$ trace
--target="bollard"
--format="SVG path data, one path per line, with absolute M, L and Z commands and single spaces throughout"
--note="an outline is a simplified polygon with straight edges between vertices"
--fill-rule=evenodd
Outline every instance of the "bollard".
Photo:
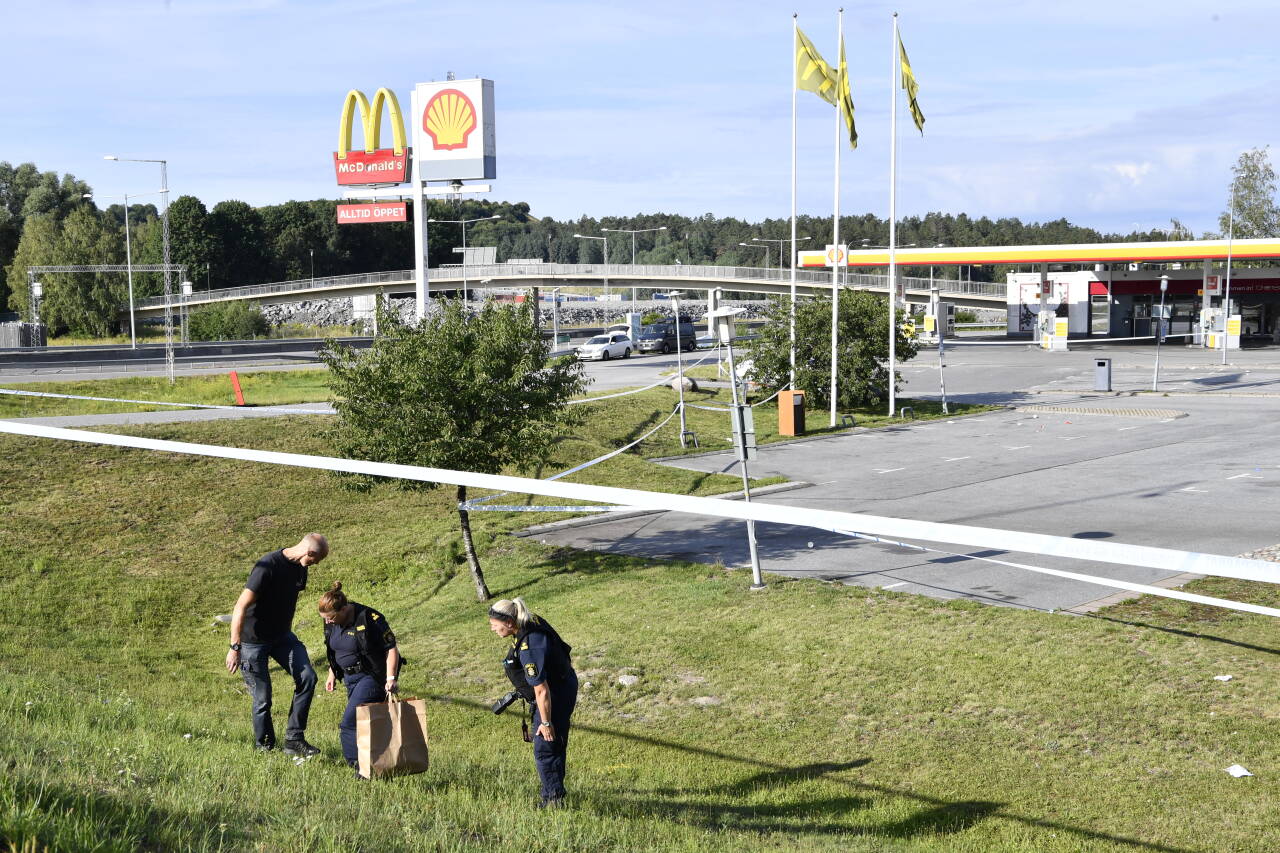
M 237 372 L 233 370 L 229 374 L 234 392 L 237 407 L 246 405 L 238 377 Z
M 1111 370 L 1112 360 L 1109 358 L 1097 358 L 1095 361 L 1095 378 L 1093 391 L 1111 391 Z

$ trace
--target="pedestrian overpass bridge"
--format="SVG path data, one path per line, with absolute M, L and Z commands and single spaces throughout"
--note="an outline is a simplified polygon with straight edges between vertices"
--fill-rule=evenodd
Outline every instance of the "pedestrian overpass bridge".
M 682 289 L 693 293 L 719 288 L 731 292 L 762 295 L 788 294 L 791 286 L 790 269 L 687 265 L 543 264 L 473 265 L 430 269 L 429 290 L 432 295 L 468 290 L 473 291 L 538 288 L 605 287 L 616 291 Z M 287 281 L 195 292 L 182 303 L 188 309 L 210 304 L 244 300 L 267 304 L 379 294 L 391 297 L 415 295 L 414 270 L 402 270 Z M 1005 308 L 1006 284 L 938 279 L 935 283 L 943 299 L 963 307 Z M 829 295 L 832 287 L 830 271 L 796 270 L 798 295 Z M 887 276 L 841 271 L 841 288 L 887 293 Z M 931 279 L 899 277 L 906 285 L 908 302 L 928 303 Z M 138 300 L 135 313 L 141 318 L 164 315 L 164 296 Z M 178 307 L 181 297 L 174 296 L 171 304 Z

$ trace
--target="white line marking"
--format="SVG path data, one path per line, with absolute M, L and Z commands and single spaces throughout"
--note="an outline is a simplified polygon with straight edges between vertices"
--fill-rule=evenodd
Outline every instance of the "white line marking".
M 898 467 L 900 468 L 882 469 L 874 469 L 877 474 L 885 474 L 898 471 L 905 470 L 905 467 Z
M 1225 478 L 1228 480 L 1232 480 L 1236 479 L 1245 478 L 1261 479 L 1261 475 L 1254 474 L 1248 473 L 1244 473 Z
M 1030 445 L 1023 445 L 1019 446 L 1007 446 L 1006 449 L 1009 450 L 1014 450 L 1025 449 L 1030 447 Z
M 1187 487 L 1179 490 L 1179 491 L 1190 492 L 1202 493 L 1207 491 L 1207 490 L 1191 487 Z
M 1119 431 L 1124 431 L 1136 429 L 1139 428 L 1136 426 L 1131 426 L 1127 427 L 1119 428 L 1118 432 Z
M 884 586 L 883 589 L 891 589 L 897 587 L 904 586 L 902 585 L 907 585 L 908 582 L 900 582 L 893 584 Z
M 970 456 L 963 456 L 961 457 L 943 458 L 942 461 L 947 462 L 958 461 L 971 458 Z
M 1068 441 L 1076 440 L 1082 437 L 1080 436 L 1076 436 L 1072 437 L 1065 437 L 1061 440 Z

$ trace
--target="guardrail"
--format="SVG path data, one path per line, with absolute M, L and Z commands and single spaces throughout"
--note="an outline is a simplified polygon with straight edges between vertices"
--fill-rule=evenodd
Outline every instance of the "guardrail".
M 690 265 L 621 265 L 544 263 L 540 264 L 500 264 L 468 266 L 463 276 L 461 268 L 448 270 L 444 276 L 439 268 L 431 270 L 431 282 L 461 283 L 465 280 L 472 288 L 487 280 L 534 279 L 553 280 L 587 278 L 618 282 L 691 279 L 718 280 L 725 289 L 732 290 L 734 282 L 767 282 L 790 284 L 790 269 Z M 343 289 L 365 285 L 392 284 L 406 285 L 414 281 L 414 270 L 400 270 L 284 281 L 195 292 L 190 300 L 199 303 L 229 299 L 249 299 L 280 294 Z M 934 280 L 940 294 L 1003 297 L 1006 292 L 1005 284 L 985 282 Z M 842 285 L 854 289 L 887 289 L 887 276 L 849 272 L 841 281 Z M 826 286 L 831 283 L 831 273 L 825 271 L 797 270 L 797 283 Z M 928 293 L 931 283 L 929 279 L 906 277 L 904 281 L 908 291 Z M 164 307 L 165 298 L 161 296 L 138 300 L 135 304 L 140 308 Z M 170 304 L 179 304 L 175 298 Z

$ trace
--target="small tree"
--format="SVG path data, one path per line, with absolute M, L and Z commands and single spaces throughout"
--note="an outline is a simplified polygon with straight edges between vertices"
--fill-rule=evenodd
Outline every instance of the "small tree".
M 1280 235 L 1280 208 L 1276 204 L 1277 177 L 1269 158 L 1269 149 L 1265 147 L 1243 152 L 1233 168 L 1233 181 L 1228 186 L 1228 208 L 1219 216 L 1219 226 L 1224 236 L 1232 229 L 1235 238 L 1241 239 L 1274 237 Z M 1233 189 L 1234 193 L 1234 216 L 1230 215 Z
M 319 354 L 330 370 L 329 384 L 339 418 L 330 436 L 340 454 L 378 461 L 495 474 L 510 466 L 521 472 L 546 460 L 564 428 L 577 422 L 579 415 L 565 405 L 585 388 L 581 366 L 571 356 L 549 362 L 550 342 L 541 338 L 528 305 L 500 306 L 488 302 L 477 314 L 464 313 L 459 302 L 452 301 L 416 325 L 407 324 L 390 311 L 379 311 L 380 336 L 362 353 L 330 340 Z M 472 539 L 464 485 L 455 490 L 463 542 L 479 601 L 490 597 Z M 434 488 L 439 484 L 400 480 L 397 485 L 405 489 Z
M 884 297 L 863 291 L 841 293 L 838 351 L 839 368 L 837 406 L 845 409 L 874 404 L 888 398 L 888 308 Z M 830 404 L 831 364 L 831 300 L 823 298 L 811 298 L 796 301 L 796 388 L 806 391 L 811 405 L 822 407 Z M 755 380 L 770 388 L 787 387 L 790 370 L 789 300 L 776 298 L 771 300 L 757 338 L 747 344 Z M 897 311 L 896 362 L 906 362 L 917 354 L 917 343 L 900 327 L 906 313 Z

